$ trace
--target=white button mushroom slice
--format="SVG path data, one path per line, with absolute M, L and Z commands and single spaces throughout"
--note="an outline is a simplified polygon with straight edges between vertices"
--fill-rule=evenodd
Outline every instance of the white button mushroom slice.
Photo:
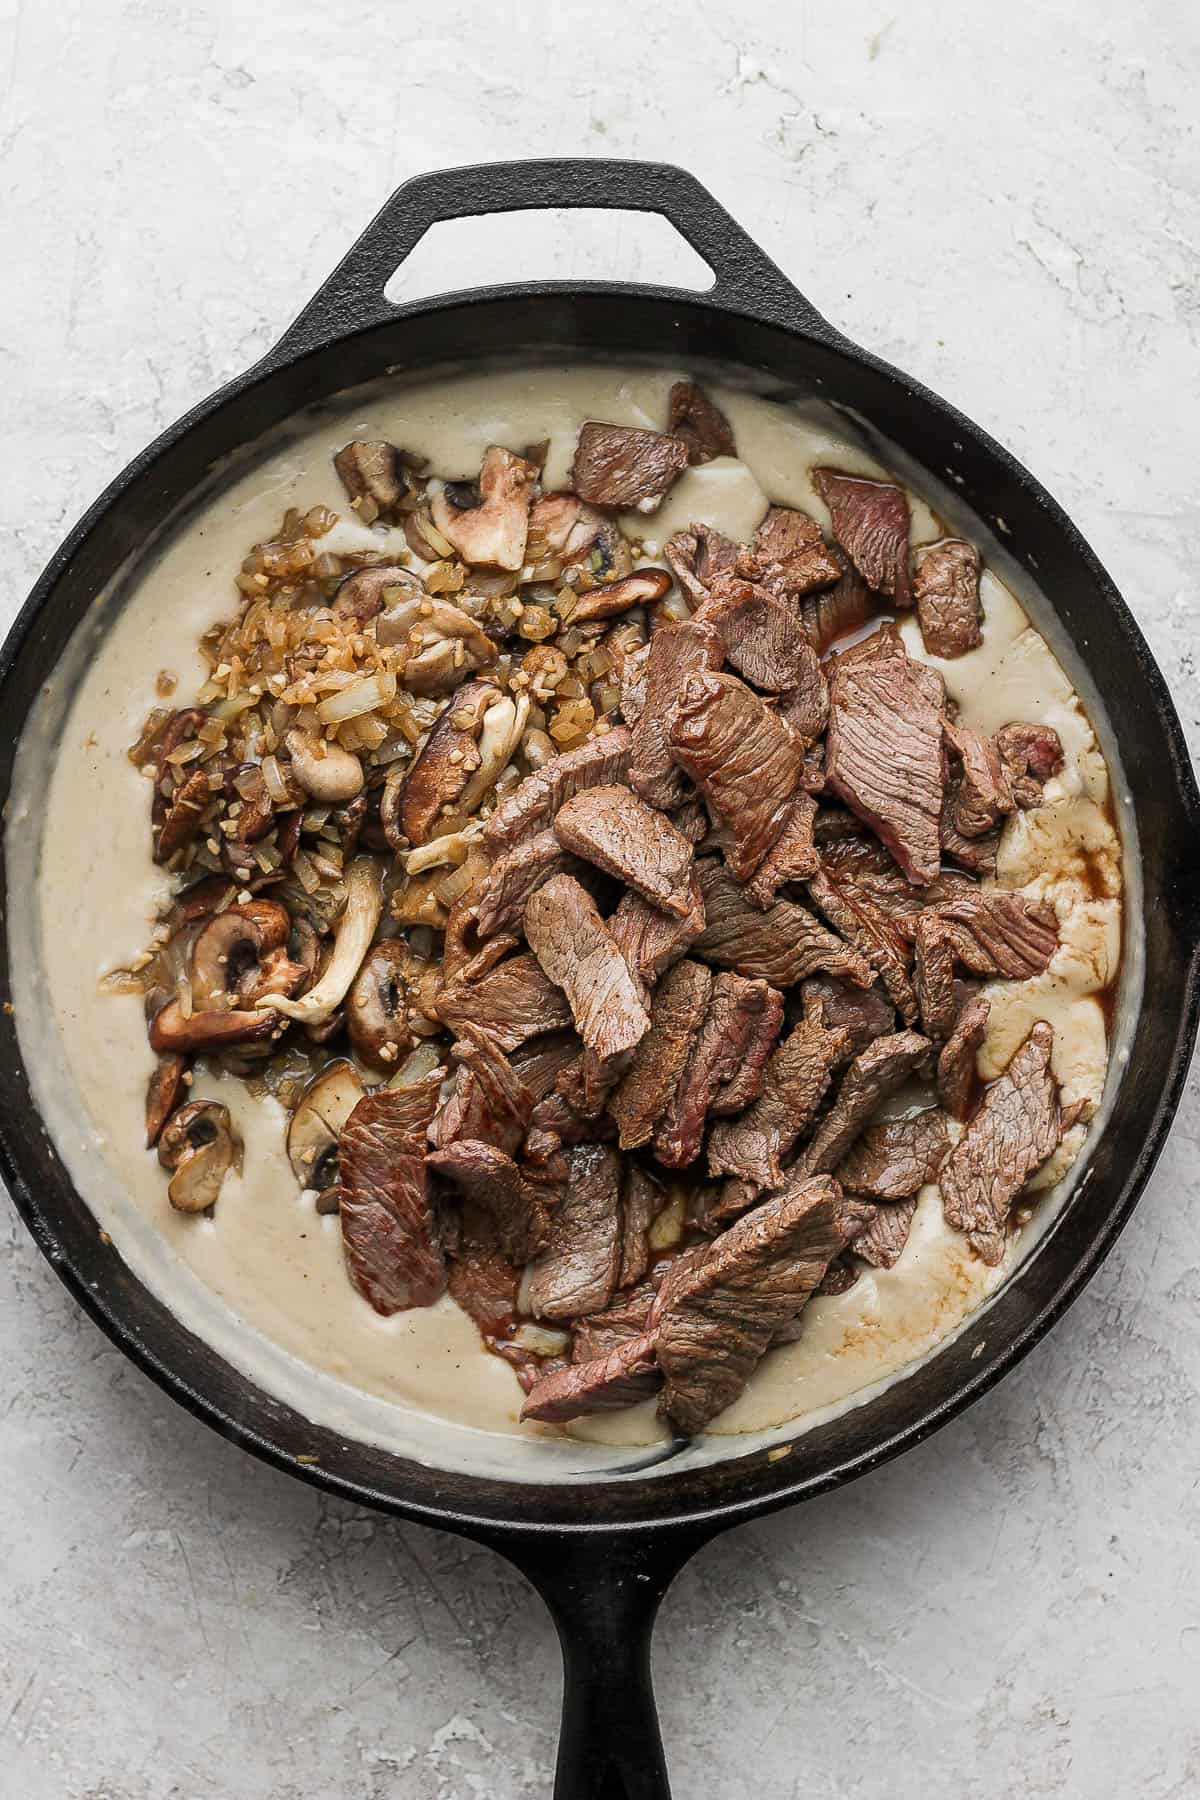
M 321 804 L 340 804 L 355 798 L 364 786 L 364 773 L 358 757 L 336 744 L 298 728 L 294 728 L 287 733 L 285 741 L 291 760 L 292 771 L 307 794 Z
M 276 993 L 261 996 L 260 1005 L 306 1024 L 321 1023 L 328 1019 L 344 999 L 370 946 L 382 912 L 382 896 L 379 866 L 372 857 L 360 857 L 352 862 L 346 874 L 347 898 L 328 965 L 316 984 L 297 1001 Z
M 429 489 L 430 509 L 434 527 L 446 538 L 465 562 L 516 571 L 523 567 L 531 503 L 539 472 L 533 463 L 494 444 L 485 451 L 478 483 L 431 483 Z
M 478 745 L 480 764 L 465 787 L 459 801 L 460 811 L 469 814 L 485 799 L 519 744 L 531 710 L 529 695 L 523 692 L 515 702 L 506 696 L 490 707 L 484 717 Z
M 234 1168 L 241 1169 L 242 1144 L 233 1129 L 228 1109 L 220 1103 L 207 1100 L 191 1102 L 178 1110 L 166 1124 L 159 1139 L 158 1156 L 163 1167 L 174 1172 L 168 1188 L 168 1200 L 176 1210 L 189 1213 L 205 1212 L 215 1203 L 226 1175 Z
M 408 852 L 405 859 L 405 873 L 414 876 L 436 866 L 447 865 L 459 867 L 466 861 L 472 847 L 480 842 L 482 835 L 482 821 L 475 821 L 461 830 L 448 833 Z
M 335 1156 L 341 1129 L 366 1090 L 358 1072 L 348 1060 L 340 1059 L 331 1063 L 313 1078 L 302 1092 L 291 1117 L 287 1138 L 287 1154 L 300 1188 L 324 1191 L 336 1182 Z
M 497 645 L 470 614 L 447 600 L 422 594 L 405 597 L 383 612 L 377 623 L 377 642 L 384 647 L 409 643 L 412 631 L 417 630 L 426 647 L 441 639 L 460 640 L 481 666 L 495 660 L 498 653 Z

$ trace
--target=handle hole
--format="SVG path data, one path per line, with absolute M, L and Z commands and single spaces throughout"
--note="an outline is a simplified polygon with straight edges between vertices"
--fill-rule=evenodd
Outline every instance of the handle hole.
M 714 286 L 715 272 L 666 219 L 655 214 L 588 207 L 580 210 L 555 209 L 490 215 L 439 222 L 426 232 L 387 283 L 384 294 L 392 303 L 403 303 L 485 284 L 548 279 L 580 282 L 591 279 L 648 282 L 703 292 Z

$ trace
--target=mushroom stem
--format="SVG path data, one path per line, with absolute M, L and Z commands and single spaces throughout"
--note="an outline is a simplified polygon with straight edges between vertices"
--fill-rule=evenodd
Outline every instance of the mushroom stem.
M 347 898 L 328 966 L 316 985 L 297 1001 L 275 993 L 262 995 L 259 1005 L 273 1009 L 288 1018 L 308 1024 L 322 1023 L 330 1017 L 344 999 L 370 946 L 382 912 L 382 896 L 379 866 L 372 857 L 360 857 L 352 862 L 346 876 Z
M 490 707 L 484 717 L 478 745 L 480 763 L 461 795 L 458 804 L 461 812 L 468 814 L 485 798 L 519 743 L 531 710 L 529 695 L 523 692 L 516 702 L 505 696 Z

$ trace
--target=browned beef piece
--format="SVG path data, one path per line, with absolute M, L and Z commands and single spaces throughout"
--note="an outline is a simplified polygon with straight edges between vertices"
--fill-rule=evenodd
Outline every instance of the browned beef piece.
M 826 1178 L 789 1180 L 787 1187 L 720 1235 L 667 1299 L 658 1328 L 657 1356 L 665 1381 L 659 1409 L 684 1433 L 696 1434 L 737 1397 L 780 1326 L 799 1313 L 840 1247 L 837 1182 Z
M 694 846 L 700 844 L 709 834 L 711 827 L 710 822 L 702 801 L 693 794 L 673 811 L 672 820 L 676 827 L 688 840 Z
M 872 1219 L 851 1240 L 852 1251 L 873 1267 L 890 1268 L 898 1261 L 907 1243 L 918 1202 L 916 1195 L 904 1200 L 875 1207 Z
M 706 927 L 696 943 L 697 955 L 749 978 L 761 978 L 784 990 L 819 970 L 846 977 L 865 989 L 871 985 L 872 972 L 865 958 L 822 926 L 806 908 L 781 899 L 763 911 L 749 900 L 745 891 L 717 858 L 700 858 L 696 865 L 706 911 Z
M 849 1153 L 838 1166 L 835 1174 L 846 1192 L 888 1202 L 908 1199 L 917 1194 L 921 1187 L 934 1180 L 951 1144 L 944 1112 L 935 1106 L 907 1118 L 885 1120 L 867 1127 Z
M 830 788 L 877 833 L 910 880 L 922 887 L 935 879 L 940 867 L 940 824 L 943 794 L 942 736 L 944 691 L 940 675 L 909 658 L 895 629 L 887 626 L 836 659 L 830 690 L 831 712 L 826 748 L 826 779 Z
M 567 566 L 579 564 L 609 525 L 604 515 L 587 506 L 573 494 L 553 491 L 535 501 L 530 512 L 527 552 L 531 561 L 541 561 L 543 555 L 557 557 Z
M 718 1121 L 709 1136 L 708 1167 L 711 1176 L 728 1175 L 754 1184 L 760 1189 L 777 1187 L 782 1179 L 782 1163 L 814 1117 L 828 1087 L 833 1069 L 844 1059 L 848 1044 L 847 1033 L 826 1030 L 822 1023 L 805 1019 L 780 1043 L 767 1064 L 763 1092 L 747 1112 L 737 1118 Z
M 546 1246 L 549 1233 L 549 1216 L 540 1193 L 525 1178 L 511 1158 L 492 1144 L 477 1140 L 461 1140 L 428 1155 L 427 1163 L 466 1197 L 487 1212 L 494 1222 L 501 1249 L 513 1264 L 524 1264 Z
M 994 1266 L 1003 1259 L 1010 1207 L 1027 1180 L 1056 1149 L 1063 1131 L 1056 1082 L 1050 1068 L 1054 1032 L 1046 1022 L 1037 1022 L 1001 1077 L 987 1089 L 980 1105 L 942 1167 L 940 1178 L 944 1213 L 949 1224 L 966 1233 L 972 1246 L 987 1265 Z
M 879 612 L 879 602 L 850 560 L 841 557 L 839 575 L 835 584 L 821 591 L 806 595 L 800 605 L 800 617 L 814 649 L 820 657 L 842 639 L 860 630 L 862 626 Z
M 521 932 L 527 898 L 546 880 L 556 873 L 578 873 L 578 859 L 565 849 L 553 829 L 547 829 L 515 845 L 500 856 L 475 888 L 473 895 L 476 914 L 476 929 L 481 940 L 500 933 Z
M 893 1033 L 896 1027 L 895 1011 L 878 981 L 865 991 L 842 978 L 820 975 L 806 979 L 801 987 L 804 1017 L 819 1019 L 830 1029 L 842 1028 L 848 1033 L 851 1056 L 856 1055 L 878 1037 Z
M 572 1332 L 572 1363 L 586 1363 L 605 1355 L 620 1344 L 641 1336 L 658 1321 L 651 1314 L 659 1295 L 652 1279 L 645 1279 L 627 1292 L 619 1294 L 611 1306 L 578 1322 Z
M 982 639 L 982 609 L 979 596 L 980 562 L 975 546 L 961 539 L 947 538 L 923 547 L 917 553 L 913 591 L 925 649 L 932 655 L 945 659 L 955 658 L 978 646 Z
M 503 1051 L 509 1052 L 532 1037 L 569 1027 L 572 1022 L 571 1008 L 562 992 L 543 972 L 533 955 L 522 955 L 505 960 L 476 981 L 456 980 L 442 989 L 432 1004 L 437 1019 L 461 1037 L 464 1026 L 474 1024 L 487 1031 Z
M 484 827 L 483 842 L 490 855 L 496 855 L 551 825 L 562 803 L 586 788 L 623 781 L 627 774 L 631 744 L 630 732 L 620 725 L 603 736 L 590 738 L 578 747 L 553 758 L 540 769 L 526 777 L 491 816 Z
M 960 867 L 979 877 L 995 875 L 1002 827 L 998 827 L 979 838 L 965 837 L 943 821 L 942 834 L 942 853 Z
M 580 499 L 595 505 L 649 512 L 655 510 L 689 463 L 689 446 L 683 439 L 640 428 L 589 421 L 580 430 L 571 475 L 571 485 Z
M 693 846 L 665 815 L 622 786 L 601 786 L 587 789 L 565 802 L 556 816 L 554 830 L 562 845 L 618 880 L 661 909 L 682 920 L 694 909 L 690 886 L 693 857 Z
M 809 878 L 818 871 L 819 861 L 813 838 L 816 803 L 810 794 L 798 789 L 790 802 L 781 833 L 754 875 L 746 885 L 746 892 L 754 903 L 765 910 L 774 903 L 779 886 Z
M 690 879 L 690 908 L 685 918 L 677 918 L 652 905 L 639 894 L 627 892 L 608 921 L 609 932 L 635 976 L 648 985 L 653 985 L 699 938 L 705 926 L 705 911 L 697 876 L 694 869 Z
M 621 715 L 628 727 L 636 726 L 645 708 L 648 674 L 648 665 L 653 640 L 648 640 L 626 655 L 620 671 L 621 697 L 619 704 Z
M 1057 919 L 1052 907 L 1010 890 L 991 888 L 958 895 L 925 910 L 914 923 L 936 919 L 944 928 L 956 959 L 976 975 L 1021 980 L 1043 973 L 1059 945 Z
M 728 419 L 698 384 L 686 380 L 673 383 L 669 395 L 668 434 L 683 440 L 688 449 L 688 460 L 693 465 L 707 462 L 718 457 L 735 457 L 737 452 L 733 431 Z
M 669 739 L 671 715 L 686 676 L 692 670 L 718 670 L 724 658 L 724 643 L 715 628 L 695 620 L 655 632 L 647 661 L 644 703 L 633 731 L 629 773 L 630 784 L 648 803 L 667 810 L 680 804 L 687 796 L 687 782 L 672 758 Z
M 942 823 L 943 842 L 953 847 L 956 839 L 980 839 L 993 832 L 1005 816 L 1014 810 L 1015 801 L 994 740 L 975 730 L 946 721 L 944 729 L 946 742 L 957 765 L 946 792 Z
M 464 1020 L 452 1054 L 458 1065 L 454 1091 L 440 1109 L 430 1128 L 430 1140 L 436 1149 L 464 1139 L 483 1139 L 512 1155 L 520 1145 L 529 1126 L 535 1098 L 489 1032 Z
M 628 1159 L 625 1163 L 622 1214 L 622 1251 L 618 1282 L 619 1289 L 626 1289 L 643 1280 L 649 1266 L 650 1254 L 648 1235 L 651 1226 L 669 1198 L 662 1184 L 638 1162 Z
M 909 565 L 909 507 L 903 490 L 894 483 L 872 480 L 826 467 L 813 470 L 813 480 L 830 511 L 834 536 L 872 590 L 890 596 L 900 608 L 912 605 Z
M 877 1039 L 851 1061 L 832 1106 L 822 1119 L 813 1138 L 796 1165 L 812 1175 L 837 1168 L 884 1099 L 909 1079 L 926 1059 L 931 1048 L 928 1038 L 907 1030 Z
M 703 963 L 681 960 L 663 979 L 652 1000 L 650 1028 L 635 1050 L 631 1064 L 608 1102 L 608 1111 L 617 1123 L 621 1149 L 631 1150 L 649 1142 L 656 1124 L 672 1097 L 706 1013 L 713 982 L 712 973 Z
M 526 909 L 525 924 L 527 939 L 545 974 L 563 989 L 585 1049 L 591 1050 L 605 1067 L 611 1067 L 632 1052 L 650 1026 L 650 1018 L 642 1002 L 642 986 L 630 970 L 590 896 L 571 876 L 555 876 L 532 896 Z
M 913 1023 L 917 1015 L 917 1001 L 908 974 L 909 951 L 906 939 L 894 920 L 876 906 L 852 880 L 840 882 L 820 866 L 807 880 L 809 895 L 830 922 L 846 940 L 854 944 L 881 978 L 893 1005 L 907 1024 Z
M 573 1030 L 551 1034 L 531 1041 L 516 1050 L 511 1057 L 511 1066 L 530 1094 L 535 1105 L 555 1090 L 559 1076 L 580 1054 L 582 1044 Z
M 610 1120 L 602 1115 L 605 1102 L 621 1071 L 621 1059 L 615 1059 L 610 1070 L 599 1064 L 587 1051 L 581 1050 L 558 1074 L 554 1089 L 535 1104 L 530 1129 L 525 1145 L 526 1162 L 539 1162 L 553 1169 L 553 1156 L 562 1146 L 615 1138 L 615 1128 Z
M 472 1247 L 464 1250 L 449 1263 L 448 1286 L 451 1297 L 472 1320 L 485 1338 L 500 1338 L 509 1328 L 517 1309 L 517 1289 L 519 1273 L 499 1249 Z
M 560 1424 L 585 1414 L 622 1409 L 656 1393 L 662 1379 L 655 1362 L 655 1336 L 653 1332 L 621 1344 L 596 1361 L 569 1365 L 542 1377 L 531 1389 L 522 1409 L 521 1419 Z
M 693 522 L 688 530 L 674 533 L 663 548 L 663 556 L 681 589 L 694 607 L 703 603 L 716 576 L 734 567 L 740 552 L 740 546 L 722 533 L 703 523 Z
M 838 581 L 842 566 L 825 542 L 819 524 L 807 514 L 797 509 L 772 506 L 758 528 L 753 544 L 753 550 L 764 566 L 764 580 L 779 596 L 795 603 L 803 596 Z
M 346 1263 L 353 1284 L 376 1311 L 385 1316 L 412 1307 L 431 1305 L 446 1288 L 446 1269 L 427 1189 L 425 1162 L 426 1135 L 436 1107 L 444 1070 L 438 1069 L 410 1087 L 370 1092 L 359 1101 L 340 1133 L 338 1148 L 341 1229 Z
M 783 996 L 765 980 L 748 980 L 734 973 L 721 973 L 714 980 L 707 1013 L 654 1138 L 655 1155 L 665 1167 L 686 1167 L 700 1155 L 708 1114 L 737 1113 L 757 1099 L 783 1019 Z
M 1016 806 L 1025 811 L 1041 804 L 1044 782 L 1061 769 L 1063 761 L 1061 741 L 1052 727 L 1023 723 L 1010 723 L 1001 728 L 995 738 L 996 748 L 1008 779 Z
M 825 674 L 815 653 L 810 647 L 811 660 L 802 668 L 797 684 L 779 695 L 778 712 L 808 750 L 826 731 L 829 715 L 829 694 Z
M 798 784 L 802 755 L 789 727 L 744 683 L 730 675 L 693 672 L 684 677 L 669 728 L 670 753 L 700 789 L 711 817 L 721 832 L 726 858 L 735 877 L 744 882 L 754 873 L 783 828 L 789 802 Z
M 944 1108 L 954 1118 L 963 1122 L 969 1114 L 977 1085 L 976 1055 L 985 1034 L 991 1005 L 986 997 L 980 994 L 970 998 L 957 1014 L 952 1033 L 939 1054 L 937 1069 L 937 1092 Z
M 957 1011 L 957 1003 L 954 991 L 954 948 L 948 929 L 933 912 L 917 914 L 914 933 L 915 961 L 914 980 L 922 1024 L 927 1035 L 938 1041 L 948 1038 L 953 1029 Z
M 814 837 L 820 847 L 822 867 L 841 889 L 851 886 L 876 910 L 897 921 L 906 921 L 913 913 L 943 901 L 978 892 L 977 884 L 956 871 L 943 870 L 930 884 L 920 888 L 908 880 L 889 851 L 857 823 L 852 831 L 834 822 L 854 817 L 848 814 L 838 815 L 822 811 L 814 826 Z
M 757 688 L 782 693 L 820 680 L 819 663 L 800 622 L 788 607 L 766 590 L 732 573 L 718 577 L 697 616 L 720 632 L 728 664 Z
M 612 1146 L 582 1143 L 568 1151 L 568 1180 L 564 1197 L 552 1215 L 549 1240 L 533 1271 L 528 1290 L 529 1308 L 534 1315 L 558 1319 L 583 1316 L 606 1308 L 615 1290 L 621 1263 L 620 1155 Z

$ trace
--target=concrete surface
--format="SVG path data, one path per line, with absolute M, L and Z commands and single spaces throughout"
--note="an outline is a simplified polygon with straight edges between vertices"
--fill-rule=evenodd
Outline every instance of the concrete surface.
M 1065 0 L 1006 13 L 956 0 L 820 4 L 487 6 L 447 0 L 424 14 L 380 4 L 131 0 L 0 0 L 4 243 L 0 264 L 1 527 L 5 617 L 76 513 L 155 431 L 266 347 L 396 181 L 424 167 L 538 152 L 667 156 L 691 165 L 841 326 L 946 392 L 1032 464 L 1080 522 L 1134 605 L 1197 738 L 1196 567 L 1200 557 L 1200 176 L 1196 117 L 1200 16 L 1170 1 Z M 655 1667 L 678 1796 L 742 1800 L 1172 1799 L 1200 1793 L 1200 1257 L 1197 1235 L 1199 1102 L 1194 1083 L 1161 1166 L 1119 1250 L 1069 1317 L 1003 1388 L 924 1448 L 852 1490 L 734 1533 L 699 1557 L 667 1600 Z M 84 1322 L 5 1209 L 0 1228 L 0 1793 L 16 1800 L 403 1800 L 548 1794 L 560 1678 L 541 1604 L 494 1558 L 447 1538 L 328 1504 L 221 1443 L 157 1393 Z M 651 233 L 569 233 L 545 221 L 506 242 L 519 267 L 655 274 L 663 265 Z M 501 239 L 459 231 L 441 252 L 452 279 L 496 271 Z

